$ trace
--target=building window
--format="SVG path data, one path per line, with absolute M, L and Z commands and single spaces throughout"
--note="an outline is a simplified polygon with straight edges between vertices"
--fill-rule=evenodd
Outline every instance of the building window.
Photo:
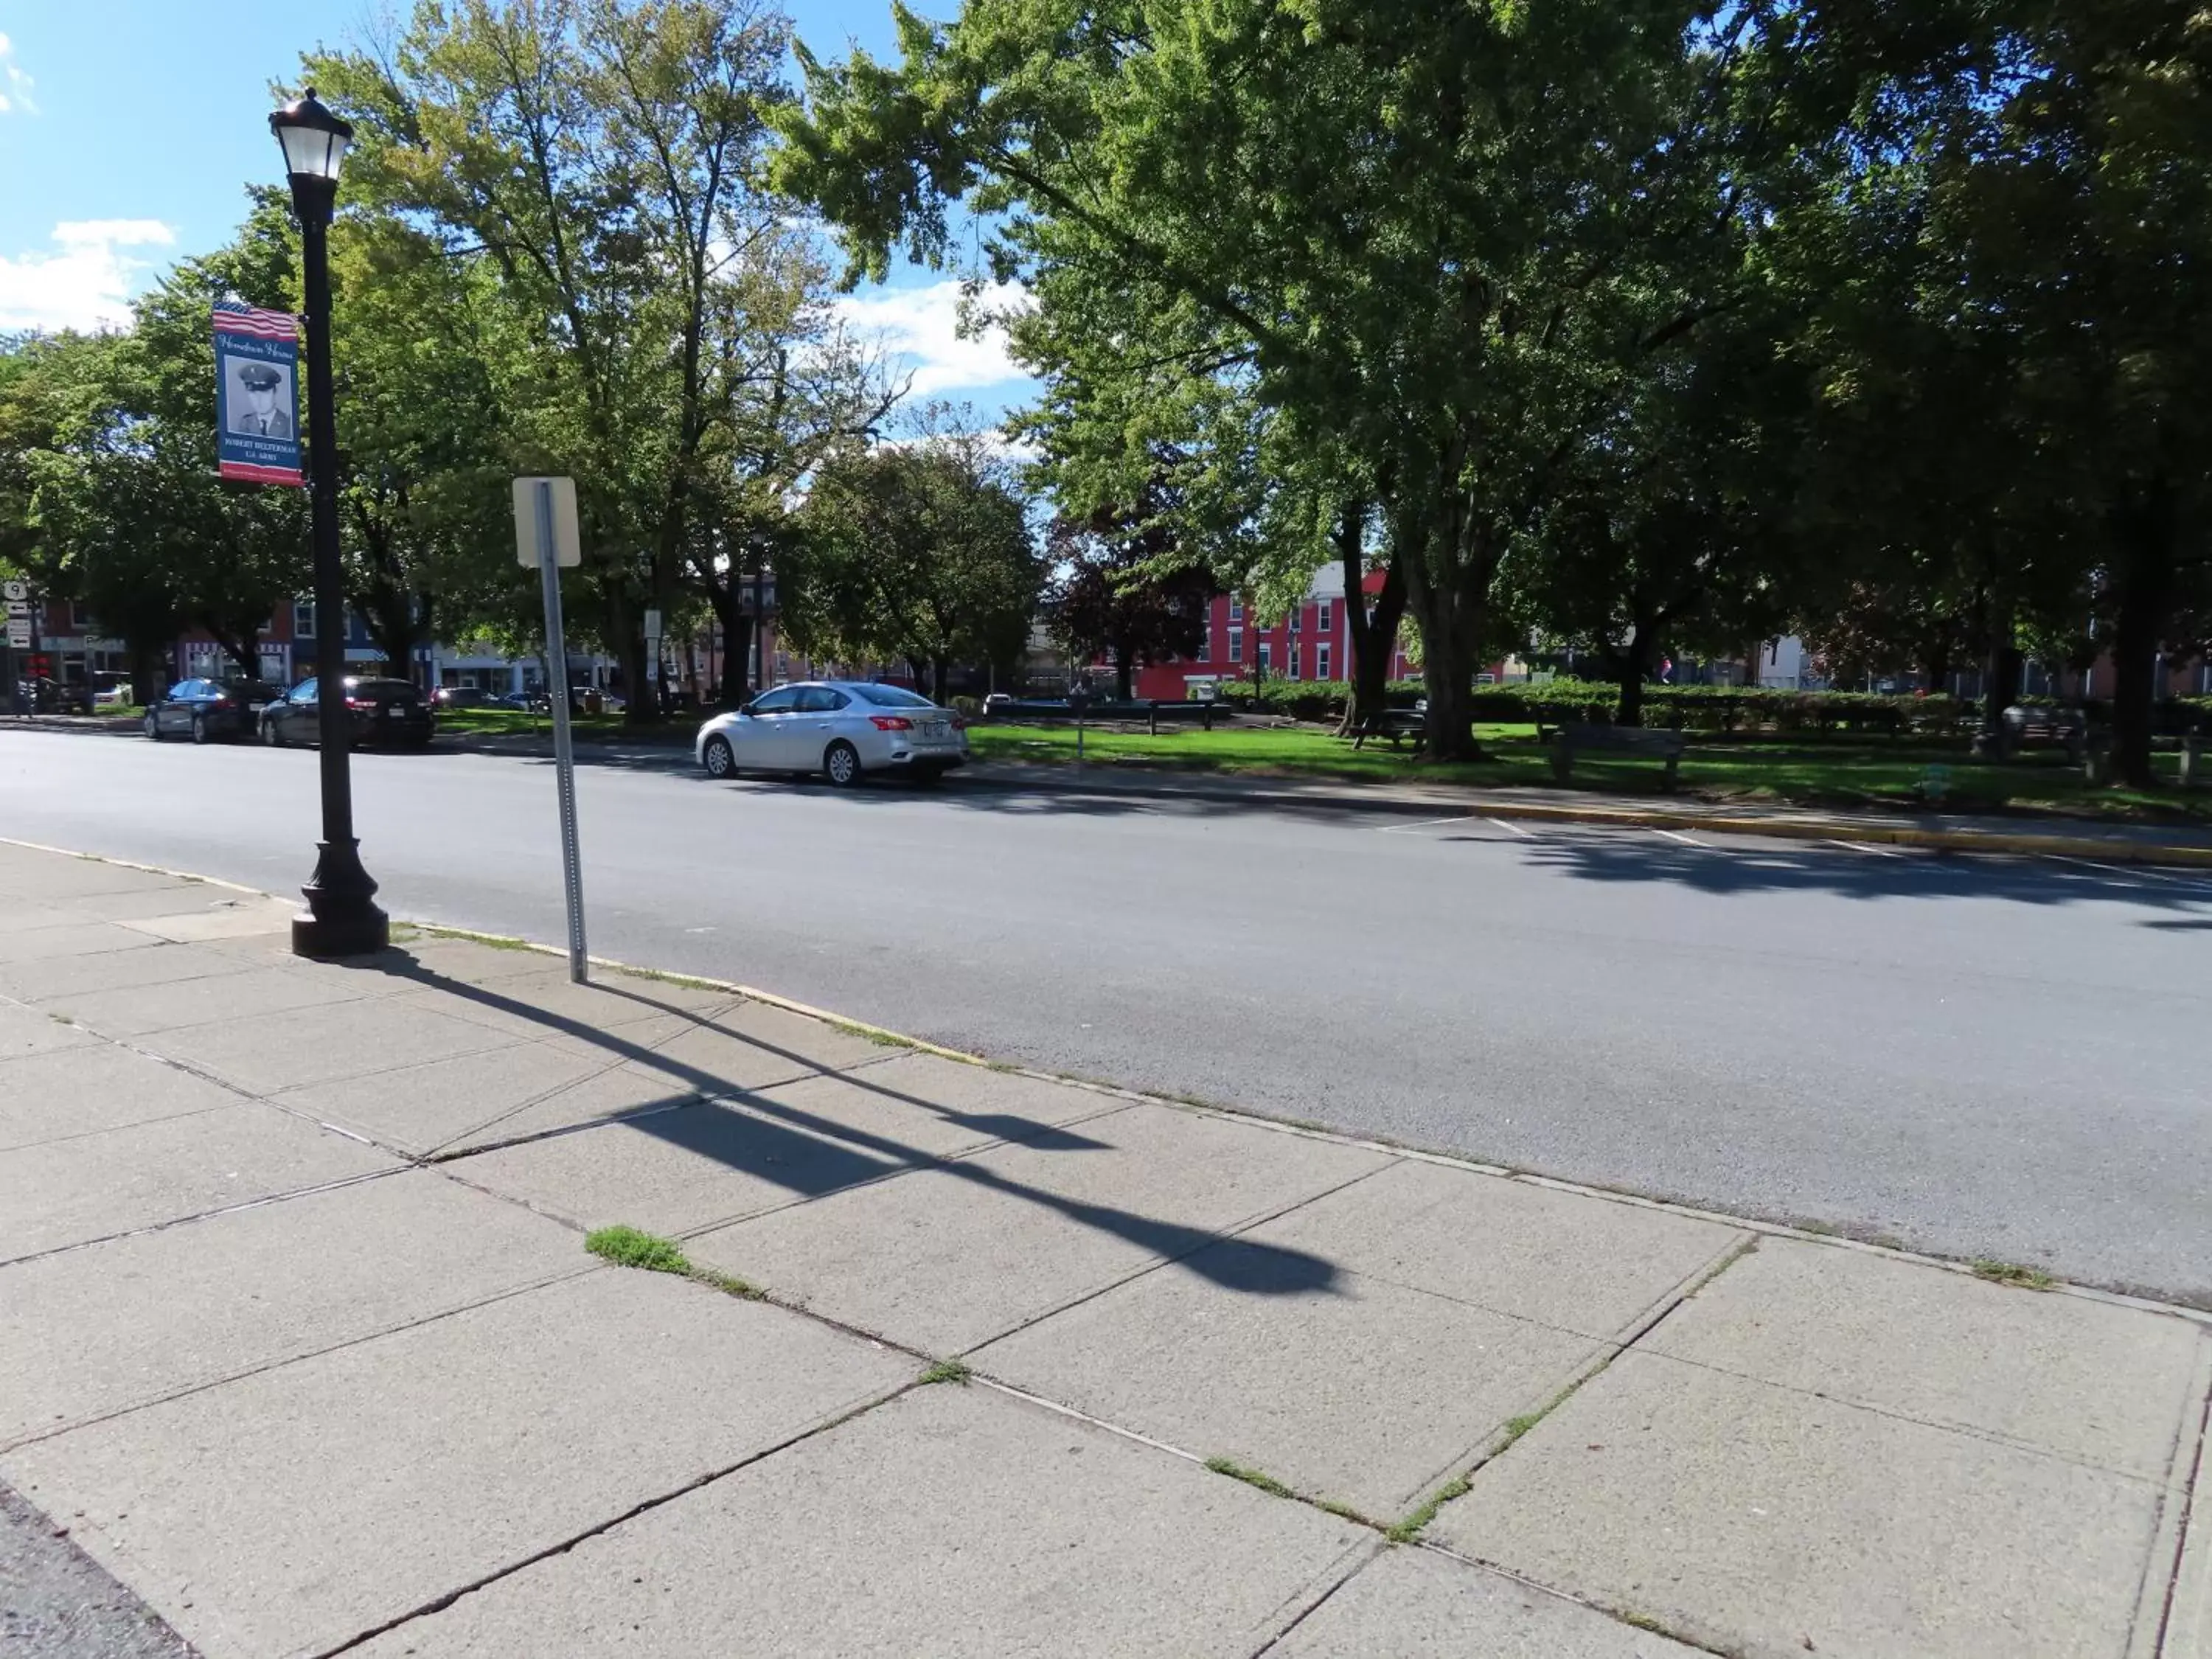
M 1227 660 L 1231 663 L 1241 663 L 1243 659 L 1243 629 L 1240 627 L 1231 626 L 1227 629 Z
M 313 602 L 300 601 L 294 604 L 293 635 L 295 639 L 307 640 L 316 637 L 316 608 Z
M 1316 627 L 1321 633 L 1329 633 L 1333 628 L 1333 610 L 1332 600 L 1322 599 L 1316 603 Z M 1316 677 L 1323 678 L 1328 678 L 1324 669 Z
M 1198 635 L 1190 660 L 1201 663 L 1210 660 L 1210 615 L 1202 613 L 1198 621 Z
M 1289 614 L 1288 623 L 1288 631 L 1294 635 L 1302 630 L 1303 608 L 1293 608 Z
M 1329 641 L 1324 640 L 1316 644 L 1316 678 L 1325 681 L 1331 678 L 1331 646 Z
M 1231 596 L 1229 602 L 1229 621 L 1232 623 L 1241 623 L 1243 619 L 1243 605 L 1240 597 Z
M 1288 679 L 1296 680 L 1300 678 L 1301 655 L 1297 641 L 1294 638 L 1288 642 L 1285 653 L 1285 673 Z
M 1272 667 L 1272 642 L 1262 638 L 1258 644 L 1258 665 L 1264 672 Z

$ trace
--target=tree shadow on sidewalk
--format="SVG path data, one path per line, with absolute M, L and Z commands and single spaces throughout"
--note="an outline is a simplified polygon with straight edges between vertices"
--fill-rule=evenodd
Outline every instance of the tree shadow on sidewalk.
M 1046 1209 L 1184 1266 L 1229 1290 L 1272 1296 L 1333 1291 L 1338 1271 L 1332 1262 L 1304 1251 L 1251 1243 L 1236 1250 L 1209 1250 L 1224 1234 L 1032 1186 L 963 1158 L 936 1155 L 894 1137 L 848 1125 L 740 1085 L 707 1069 L 673 1059 L 661 1049 L 532 1005 L 495 988 L 454 979 L 398 950 L 363 964 L 521 1019 L 611 1056 L 680 1079 L 696 1092 L 690 1097 L 551 1133 L 580 1132 L 617 1126 L 654 1137 L 809 1199 L 891 1176 L 927 1170 Z M 969 1114 L 871 1079 L 868 1064 L 850 1071 L 826 1066 L 797 1051 L 716 1023 L 720 1012 L 682 1009 L 620 984 L 600 982 L 598 988 L 656 1012 L 678 1014 L 693 1024 L 902 1107 L 927 1112 L 941 1121 L 1042 1151 L 1072 1153 L 1111 1150 L 1111 1144 L 1064 1127 L 1006 1113 Z M 496 1125 L 495 1119 L 444 1142 L 447 1147 Z M 490 1149 L 477 1146 L 450 1156 L 462 1158 Z

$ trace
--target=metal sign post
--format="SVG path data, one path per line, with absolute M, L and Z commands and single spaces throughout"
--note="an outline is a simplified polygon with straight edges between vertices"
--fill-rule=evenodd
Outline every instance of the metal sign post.
M 519 562 L 533 562 L 524 550 L 532 550 L 541 576 L 556 765 L 556 780 L 568 938 L 569 970 L 572 981 L 585 982 L 588 970 L 576 819 L 568 666 L 561 606 L 559 568 L 580 562 L 573 480 L 538 477 L 515 480 Z

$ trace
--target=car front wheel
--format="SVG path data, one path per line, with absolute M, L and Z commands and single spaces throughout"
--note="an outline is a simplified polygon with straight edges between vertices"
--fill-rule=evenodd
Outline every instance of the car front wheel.
M 733 750 L 727 739 L 719 735 L 709 738 L 703 750 L 702 762 L 705 770 L 710 777 L 718 780 L 726 780 L 733 777 L 737 769 Z
M 281 746 L 281 734 L 276 722 L 273 719 L 264 718 L 259 723 L 259 734 L 262 743 L 267 746 Z
M 197 744 L 205 744 L 209 737 L 204 714 L 196 711 L 191 717 L 190 729 L 191 741 Z
M 848 787 L 859 782 L 862 769 L 858 752 L 850 743 L 841 739 L 831 744 L 824 753 L 823 771 L 830 783 L 839 787 Z
M 160 741 L 161 737 L 157 714 L 149 709 L 144 716 L 143 725 L 146 738 L 155 741 Z

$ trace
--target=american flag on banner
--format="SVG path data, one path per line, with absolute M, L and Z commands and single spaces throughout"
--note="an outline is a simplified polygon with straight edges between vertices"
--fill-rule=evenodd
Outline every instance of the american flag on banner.
M 216 332 L 248 335 L 264 338 L 297 341 L 300 320 L 292 313 L 229 302 L 219 302 L 213 307 L 214 326 Z

